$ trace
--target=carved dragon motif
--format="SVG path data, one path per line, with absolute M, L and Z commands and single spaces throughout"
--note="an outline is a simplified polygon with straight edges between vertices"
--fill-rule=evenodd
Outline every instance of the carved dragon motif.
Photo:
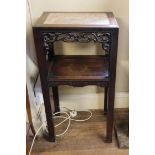
M 106 50 L 104 51 L 108 53 L 110 52 L 110 48 L 111 34 L 108 32 L 42 32 L 44 45 L 45 49 L 45 50 L 48 54 L 50 47 L 50 45 L 55 42 L 57 41 L 72 42 L 78 42 L 83 43 L 92 42 L 90 41 L 101 43 L 102 45 L 103 50 Z

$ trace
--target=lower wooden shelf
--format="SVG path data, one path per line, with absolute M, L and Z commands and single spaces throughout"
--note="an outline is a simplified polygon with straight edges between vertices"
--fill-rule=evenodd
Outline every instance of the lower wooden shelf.
M 90 81 L 94 82 L 101 81 L 108 81 L 109 74 L 108 69 L 108 57 L 106 56 L 88 55 L 80 56 L 74 55 L 67 55 L 63 56 L 58 55 L 60 56 L 55 56 L 54 60 L 50 63 L 48 71 L 48 81 L 58 82 L 67 81 Z

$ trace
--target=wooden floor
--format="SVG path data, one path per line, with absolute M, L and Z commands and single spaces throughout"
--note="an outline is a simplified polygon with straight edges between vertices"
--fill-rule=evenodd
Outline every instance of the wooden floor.
M 31 155 L 128 155 L 129 153 L 128 149 L 119 149 L 115 138 L 115 135 L 113 135 L 113 142 L 109 144 L 105 143 L 104 144 L 104 139 L 106 126 L 105 117 L 103 117 L 102 113 L 98 112 L 99 113 L 94 113 L 92 117 L 89 121 L 81 123 L 77 122 L 71 122 L 71 125 L 68 131 L 65 135 L 61 137 L 57 137 L 56 143 L 52 143 L 48 142 L 43 138 L 38 138 L 35 142 Z M 28 142 L 27 142 L 29 147 L 33 138 L 29 138 Z M 60 132 L 60 130 L 63 130 L 64 125 L 63 127 L 58 129 L 57 132 Z M 81 115 L 81 117 L 85 117 L 83 116 Z

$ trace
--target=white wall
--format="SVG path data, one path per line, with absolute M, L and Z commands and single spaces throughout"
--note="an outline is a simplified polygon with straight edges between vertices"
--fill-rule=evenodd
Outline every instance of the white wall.
M 128 64 L 128 60 L 129 56 L 128 55 L 129 51 L 128 34 L 129 25 L 128 20 L 128 0 L 70 0 L 32 0 L 28 0 L 29 4 L 29 7 L 30 19 L 28 24 L 30 28 L 32 22 L 32 26 L 38 18 L 44 11 L 77 12 L 97 12 L 112 11 L 117 18 L 120 27 L 119 38 L 118 54 L 117 67 L 116 90 L 116 107 L 128 107 L 128 68 L 126 64 Z M 59 90 L 60 97 L 61 101 L 61 105 L 65 106 L 76 107 L 92 108 L 97 109 L 103 107 L 103 100 L 104 96 L 103 93 L 103 89 L 98 87 L 92 86 L 81 88 L 74 88 L 65 86 L 61 86 Z M 57 43 L 55 49 L 58 55 L 63 49 L 63 54 L 76 54 L 76 52 L 86 54 L 98 54 L 97 50 L 102 49 L 98 46 L 83 44 L 81 47 L 81 44 L 72 44 L 62 43 L 64 44 Z M 31 31 L 28 32 L 30 45 L 29 50 L 31 50 L 29 56 L 30 60 L 36 61 Z

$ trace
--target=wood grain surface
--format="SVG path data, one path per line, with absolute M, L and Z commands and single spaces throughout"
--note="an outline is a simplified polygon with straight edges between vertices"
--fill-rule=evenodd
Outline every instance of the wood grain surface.
M 105 143 L 104 142 L 104 138 L 106 130 L 106 117 L 103 117 L 103 112 L 102 110 L 100 111 L 93 111 L 93 116 L 89 121 L 81 123 L 76 122 L 72 122 L 70 127 L 68 131 L 65 135 L 61 137 L 57 137 L 55 143 L 51 143 L 47 141 L 43 138 L 38 138 L 35 142 L 32 152 L 32 155 L 80 155 L 110 155 L 128 155 L 129 151 L 128 149 L 119 149 L 115 138 L 114 133 L 113 134 L 113 142 L 109 144 Z M 126 111 L 121 112 L 121 110 L 118 110 L 116 117 L 117 118 L 121 118 L 119 117 L 126 119 Z M 64 130 L 66 124 L 65 124 L 55 131 L 58 132 L 62 131 L 63 128 Z M 83 118 L 88 116 L 87 115 L 81 113 L 79 117 L 79 118 Z M 33 138 L 29 138 L 28 142 L 28 146 L 30 146 L 32 139 Z

